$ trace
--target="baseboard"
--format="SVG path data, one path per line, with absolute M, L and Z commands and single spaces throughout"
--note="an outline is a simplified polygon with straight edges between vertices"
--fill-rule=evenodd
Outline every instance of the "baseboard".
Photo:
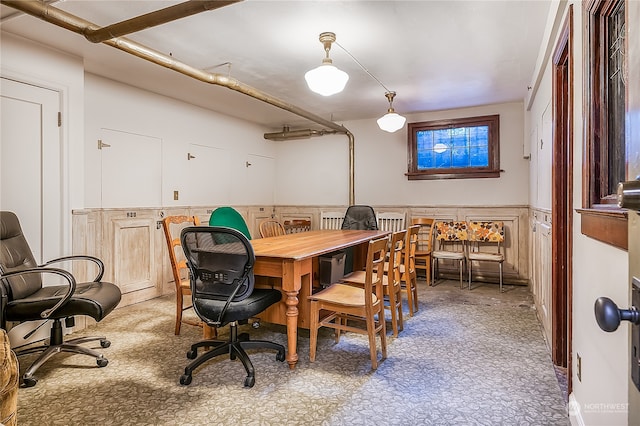
M 567 405 L 568 410 L 569 418 L 572 425 L 577 426 L 586 426 L 586 425 L 582 417 L 581 407 L 579 402 L 575 398 L 573 392 L 569 397 L 568 407 Z

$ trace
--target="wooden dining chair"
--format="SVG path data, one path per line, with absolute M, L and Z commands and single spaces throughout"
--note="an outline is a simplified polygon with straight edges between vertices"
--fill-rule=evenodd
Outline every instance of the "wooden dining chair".
M 175 335 L 179 335 L 181 330 L 181 326 L 183 322 L 190 325 L 199 326 L 203 327 L 203 334 L 204 338 L 211 338 L 217 335 L 216 329 L 212 328 L 198 320 L 183 319 L 183 311 L 191 308 L 191 304 L 185 306 L 184 301 L 185 295 L 190 299 L 191 294 L 190 281 L 188 274 L 188 269 L 179 237 L 181 229 L 190 226 L 198 226 L 200 222 L 197 216 L 176 215 L 174 216 L 166 216 L 162 222 L 166 241 L 174 280 L 176 288 L 176 312 Z
M 492 262 L 499 264 L 499 276 L 500 292 L 503 292 L 503 264 L 505 259 L 504 255 L 501 251 L 501 247 L 504 243 L 504 223 L 500 221 L 470 221 L 468 224 L 469 230 L 468 241 L 469 239 L 468 262 L 468 288 L 471 289 L 472 273 L 472 266 L 473 262 Z M 486 250 L 480 250 L 481 246 L 492 247 L 492 251 Z
M 355 286 L 343 283 L 336 283 L 310 296 L 310 361 L 314 363 L 316 355 L 318 328 L 323 327 L 335 329 L 335 341 L 339 342 L 341 331 L 347 331 L 368 335 L 371 363 L 372 369 L 377 369 L 378 363 L 377 354 L 376 335 L 380 337 L 382 357 L 383 361 L 387 357 L 386 326 L 384 318 L 383 268 L 389 239 L 385 237 L 369 242 L 366 265 L 365 280 L 363 287 Z M 357 327 L 364 322 L 366 328 Z
M 402 263 L 399 269 L 401 274 L 401 287 L 402 291 L 406 292 L 409 311 L 409 315 L 412 317 L 414 313 L 418 311 L 418 295 L 417 282 L 416 259 L 416 253 L 418 241 L 418 237 L 420 226 L 415 225 L 408 228 L 406 232 Z
M 393 212 L 376 212 L 376 220 L 378 225 L 378 229 L 393 232 L 406 229 L 405 222 L 405 213 Z
M 307 219 L 292 219 L 284 221 L 284 228 L 286 233 L 289 234 L 293 233 L 306 232 L 311 230 L 311 220 Z
M 435 223 L 435 240 L 436 246 L 431 254 L 432 260 L 432 285 L 434 285 L 436 272 L 439 260 L 452 260 L 459 262 L 460 284 L 460 288 L 463 288 L 463 270 L 466 259 L 466 245 L 468 237 L 467 225 L 466 221 L 439 221 Z
M 391 323 L 394 337 L 398 337 L 399 331 L 403 331 L 403 321 L 401 271 L 405 241 L 406 229 L 392 233 L 388 250 L 388 261 L 384 263 L 383 290 L 385 298 L 385 308 L 389 310 L 391 314 Z M 341 281 L 346 283 L 363 287 L 366 280 L 366 271 L 355 271 L 344 277 Z
M 418 235 L 418 241 L 415 255 L 416 271 L 424 271 L 427 285 L 431 285 L 431 254 L 433 246 L 433 235 L 435 218 L 416 217 L 412 219 L 412 225 L 417 225 L 420 227 Z
M 261 222 L 259 226 L 259 231 L 262 238 L 266 238 L 271 237 L 284 235 L 286 234 L 284 226 L 278 221 L 274 219 L 268 219 Z

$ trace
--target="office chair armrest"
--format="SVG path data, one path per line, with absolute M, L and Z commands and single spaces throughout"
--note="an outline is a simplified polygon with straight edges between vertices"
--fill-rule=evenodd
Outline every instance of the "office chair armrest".
M 4 273 L 0 276 L 0 280 L 5 280 L 10 277 L 15 276 L 38 273 L 39 274 L 49 273 L 59 275 L 66 279 L 69 284 L 69 288 L 66 294 L 52 308 L 44 310 L 39 316 L 43 319 L 48 319 L 55 311 L 68 302 L 70 298 L 75 291 L 76 287 L 76 282 L 74 277 L 67 270 L 56 268 L 45 268 L 39 267 Z
M 93 256 L 85 255 L 72 255 L 70 256 L 66 256 L 50 260 L 43 264 L 38 266 L 43 267 L 48 266 L 54 263 L 58 263 L 71 260 L 85 260 L 93 262 L 97 265 L 99 270 L 97 276 L 93 280 L 93 282 L 98 282 L 102 279 L 104 272 L 104 265 L 102 261 L 98 258 Z

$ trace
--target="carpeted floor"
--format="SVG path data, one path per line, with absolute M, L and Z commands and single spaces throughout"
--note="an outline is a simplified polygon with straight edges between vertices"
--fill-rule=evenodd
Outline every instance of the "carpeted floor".
M 200 329 L 184 325 L 181 336 L 173 336 L 175 300 L 169 296 L 117 310 L 86 334 L 106 334 L 113 344 L 103 352 L 110 362 L 106 368 L 97 368 L 94 360 L 78 355 L 60 354 L 37 372 L 39 382 L 34 388 L 20 388 L 18 416 L 19 425 L 372 425 L 568 425 L 567 410 L 527 288 L 506 286 L 506 293 L 500 294 L 496 285 L 477 285 L 472 291 L 460 290 L 452 280 L 430 288 L 420 281 L 420 311 L 413 317 L 405 316 L 405 328 L 398 338 L 388 337 L 388 358 L 381 363 L 377 371 L 371 371 L 366 337 L 348 333 L 336 345 L 328 330 L 320 335 L 316 363 L 308 363 L 308 331 L 300 330 L 298 340 L 299 364 L 292 372 L 285 363 L 276 362 L 274 352 L 256 352 L 249 354 L 256 368 L 256 385 L 252 388 L 243 388 L 245 373 L 241 363 L 223 358 L 205 365 L 194 373 L 191 385 L 182 387 L 178 381 L 188 361 L 185 355 L 189 345 L 200 338 Z M 259 330 L 241 326 L 255 338 L 272 340 L 286 345 L 285 328 L 263 323 Z M 34 356 L 20 357 L 22 373 Z

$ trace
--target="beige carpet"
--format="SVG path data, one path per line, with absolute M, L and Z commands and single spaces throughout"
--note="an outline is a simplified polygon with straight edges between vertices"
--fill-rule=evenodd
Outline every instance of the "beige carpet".
M 188 362 L 186 355 L 189 345 L 201 337 L 197 327 L 184 326 L 181 336 L 174 336 L 174 300 L 166 297 L 117 310 L 86 334 L 106 334 L 113 344 L 103 352 L 110 362 L 106 368 L 97 368 L 94 360 L 78 355 L 59 354 L 36 373 L 39 381 L 35 388 L 20 388 L 18 418 L 20 425 L 429 425 L 568 425 L 566 406 L 526 287 L 506 287 L 507 291 L 500 295 L 496 285 L 480 285 L 471 291 L 458 289 L 457 282 L 446 282 L 430 289 L 420 281 L 420 311 L 412 318 L 406 315 L 405 328 L 398 338 L 389 337 L 388 357 L 376 371 L 371 371 L 366 337 L 349 333 L 336 345 L 328 330 L 320 335 L 316 363 L 310 363 L 308 356 L 308 331 L 299 332 L 299 364 L 292 372 L 286 363 L 276 362 L 274 352 L 256 352 L 249 354 L 256 369 L 256 385 L 252 388 L 243 388 L 245 373 L 241 363 L 223 358 L 205 365 L 194 373 L 192 385 L 180 386 L 179 378 Z M 257 330 L 243 326 L 254 338 L 273 340 L 287 346 L 283 327 L 264 324 Z M 19 358 L 23 373 L 33 356 Z

